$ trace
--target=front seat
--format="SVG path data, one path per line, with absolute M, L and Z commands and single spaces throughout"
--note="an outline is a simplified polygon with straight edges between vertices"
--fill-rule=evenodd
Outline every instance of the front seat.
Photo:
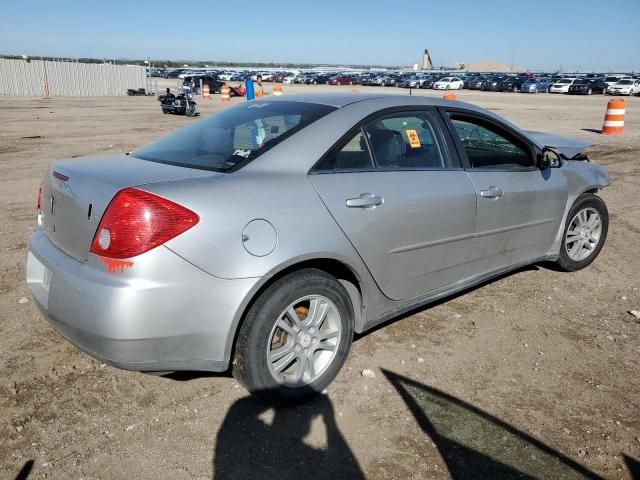
M 406 144 L 400 132 L 386 129 L 370 132 L 370 140 L 375 159 L 379 167 L 384 167 L 399 166 L 403 161 L 406 154 Z

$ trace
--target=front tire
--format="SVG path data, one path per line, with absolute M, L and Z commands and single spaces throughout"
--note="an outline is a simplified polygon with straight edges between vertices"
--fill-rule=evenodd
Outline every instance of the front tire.
M 192 105 L 188 105 L 185 110 L 185 115 L 188 117 L 194 117 L 197 113 L 197 108 L 195 104 L 190 104 Z
M 280 404 L 292 404 L 301 403 L 325 389 L 333 380 L 343 365 L 351 346 L 353 335 L 353 308 L 348 294 L 343 286 L 332 276 L 318 269 L 304 269 L 285 276 L 275 282 L 260 295 L 248 311 L 240 329 L 236 343 L 232 371 L 237 380 L 252 393 L 271 403 Z
M 575 202 L 569 212 L 563 234 L 559 257 L 556 263 L 561 270 L 571 272 L 583 269 L 592 263 L 600 252 L 605 242 L 608 231 L 608 210 L 604 201 L 598 196 L 594 194 L 582 194 Z

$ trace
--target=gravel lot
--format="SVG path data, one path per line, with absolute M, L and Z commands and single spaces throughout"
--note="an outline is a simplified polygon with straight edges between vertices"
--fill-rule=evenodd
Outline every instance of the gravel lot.
M 373 479 L 474 478 L 632 478 L 640 464 L 640 322 L 626 312 L 640 309 L 640 98 L 627 98 L 626 134 L 614 138 L 599 135 L 608 98 L 541 94 L 535 95 L 461 91 L 458 98 L 490 108 L 526 129 L 543 130 L 593 141 L 591 159 L 608 167 L 612 184 L 602 194 L 610 209 L 610 231 L 604 251 L 592 266 L 575 274 L 559 273 L 540 266 L 525 269 L 399 319 L 357 339 L 343 371 L 321 399 L 303 407 L 275 411 L 253 399 L 228 375 L 177 374 L 167 378 L 113 369 L 79 352 L 48 325 L 31 299 L 24 280 L 26 239 L 35 222 L 36 193 L 46 164 L 53 159 L 107 152 L 126 152 L 196 119 L 162 114 L 155 98 L 127 97 L 41 99 L 0 97 L 0 326 L 0 478 L 14 478 L 22 468 L 32 478 L 150 478 L 369 478 Z M 284 86 L 284 95 L 303 90 L 348 90 L 352 87 Z M 203 116 L 224 108 L 217 94 L 208 102 L 200 102 Z M 358 87 L 360 91 L 409 92 L 396 89 Z M 430 89 L 413 94 L 437 95 Z

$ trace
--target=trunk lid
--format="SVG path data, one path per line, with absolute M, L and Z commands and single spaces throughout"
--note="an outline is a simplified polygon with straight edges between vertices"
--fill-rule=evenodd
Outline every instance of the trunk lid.
M 41 213 L 42 226 L 49 239 L 61 250 L 80 261 L 87 261 L 92 240 L 103 214 L 114 195 L 122 188 L 210 175 L 212 172 L 145 161 L 126 155 L 107 155 L 96 157 L 86 157 L 56 161 L 51 164 L 43 181 L 42 188 Z

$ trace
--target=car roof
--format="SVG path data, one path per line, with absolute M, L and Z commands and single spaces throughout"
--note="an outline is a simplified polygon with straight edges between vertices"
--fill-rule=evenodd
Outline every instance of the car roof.
M 262 97 L 256 102 L 289 101 L 322 104 L 341 108 L 353 104 L 361 102 L 372 102 L 380 103 L 381 108 L 412 106 L 432 106 L 457 107 L 496 116 L 489 111 L 485 109 L 469 103 L 455 100 L 450 100 L 436 97 L 416 95 L 386 93 L 373 93 L 369 94 L 359 93 L 337 93 L 308 93 L 277 96 Z

